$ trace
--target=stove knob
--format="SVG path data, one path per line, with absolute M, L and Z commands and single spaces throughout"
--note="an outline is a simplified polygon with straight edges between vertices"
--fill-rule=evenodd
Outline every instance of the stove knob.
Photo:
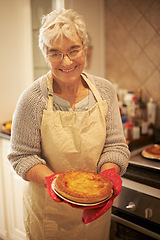
M 129 203 L 126 207 L 127 209 L 131 209 L 133 212 L 136 208 L 136 206 L 134 202 L 129 202 Z
M 153 212 L 151 208 L 146 208 L 145 211 L 145 218 L 147 219 L 152 217 L 153 216 Z

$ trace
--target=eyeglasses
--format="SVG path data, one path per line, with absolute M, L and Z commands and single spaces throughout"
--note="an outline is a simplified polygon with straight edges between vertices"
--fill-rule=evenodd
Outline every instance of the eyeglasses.
M 78 48 L 74 48 L 74 49 L 69 51 L 65 54 L 61 53 L 63 52 L 53 51 L 52 53 L 52 51 L 48 53 L 48 56 L 51 58 L 53 62 L 57 62 L 62 61 L 62 59 L 66 56 L 71 60 L 73 60 L 81 56 L 82 52 L 82 48 L 80 47 Z

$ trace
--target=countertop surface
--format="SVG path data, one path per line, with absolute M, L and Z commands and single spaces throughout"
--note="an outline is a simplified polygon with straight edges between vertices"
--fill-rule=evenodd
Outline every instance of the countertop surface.
M 140 148 L 131 152 L 131 157 L 129 161 L 129 165 L 126 172 L 123 177 L 131 180 L 137 182 L 159 189 L 160 187 L 160 177 L 159 179 L 160 173 L 160 160 L 153 159 L 149 159 L 142 156 L 142 151 L 145 147 L 145 146 L 142 148 Z
M 131 157 L 129 161 L 130 164 L 139 166 L 148 167 L 148 168 L 160 170 L 160 160 L 156 159 L 152 159 L 143 157 L 142 154 L 142 150 L 146 147 L 152 145 L 151 143 L 150 145 L 148 145 L 133 151 L 131 151 Z
M 10 140 L 10 135 L 0 132 L 0 138 L 2 138 Z

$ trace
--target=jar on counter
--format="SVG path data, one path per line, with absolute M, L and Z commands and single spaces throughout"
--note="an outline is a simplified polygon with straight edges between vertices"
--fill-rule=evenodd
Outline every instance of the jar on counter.
M 151 97 L 150 100 L 147 104 L 147 112 L 148 128 L 148 135 L 153 136 L 154 134 L 155 123 L 156 115 L 156 104 Z
M 129 121 L 133 120 L 131 118 L 131 106 L 132 100 L 135 94 L 134 92 L 130 91 L 128 91 L 126 95 L 124 97 L 124 103 L 127 107 L 127 117 L 128 121 Z
M 127 121 L 126 117 L 124 116 L 121 117 L 123 129 L 124 134 L 125 136 L 125 124 Z
M 132 139 L 135 140 L 140 138 L 140 130 L 139 126 L 133 126 L 132 135 Z
M 150 100 L 147 104 L 147 116 L 148 122 L 154 125 L 155 125 L 156 111 L 156 105 L 152 98 L 150 98 Z
M 125 134 L 126 140 L 130 140 L 128 141 L 132 140 L 133 132 L 133 122 L 126 122 L 125 125 Z

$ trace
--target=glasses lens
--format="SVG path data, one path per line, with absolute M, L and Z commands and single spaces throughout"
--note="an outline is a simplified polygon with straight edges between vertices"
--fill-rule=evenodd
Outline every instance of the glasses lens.
M 63 54 L 61 53 L 55 52 L 51 54 L 49 54 L 49 58 L 50 56 L 54 62 L 58 62 L 59 61 L 63 58 Z
M 77 48 L 79 49 L 74 49 L 68 52 L 67 54 L 70 59 L 74 59 L 80 56 L 81 54 L 81 50 L 82 52 L 81 48 Z

